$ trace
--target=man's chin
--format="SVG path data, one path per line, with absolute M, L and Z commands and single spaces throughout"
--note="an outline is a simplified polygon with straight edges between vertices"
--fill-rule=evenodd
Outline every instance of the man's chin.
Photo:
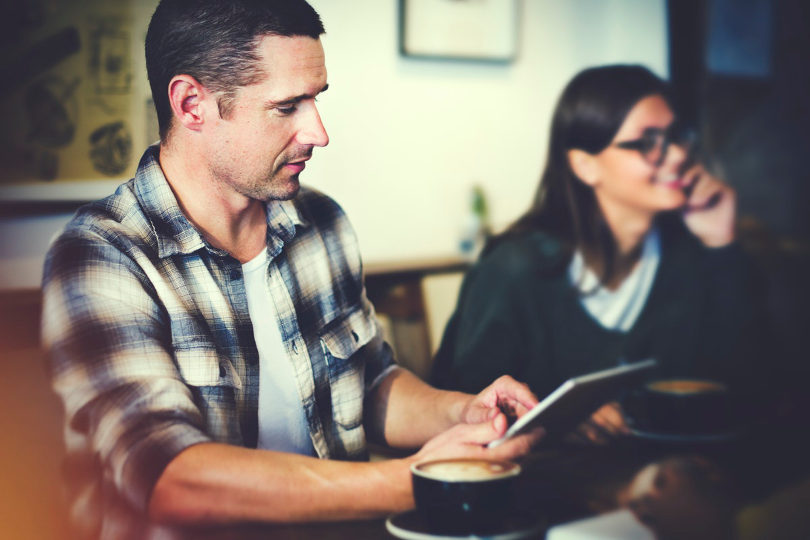
M 295 198 L 300 190 L 300 183 L 296 174 L 295 177 L 290 177 L 282 186 L 274 186 L 260 198 L 267 202 L 274 200 L 290 200 Z

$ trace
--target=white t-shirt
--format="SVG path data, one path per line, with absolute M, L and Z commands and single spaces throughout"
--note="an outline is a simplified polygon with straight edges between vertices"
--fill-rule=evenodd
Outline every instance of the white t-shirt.
M 249 312 L 259 355 L 259 365 L 258 448 L 289 452 L 308 455 L 315 455 L 291 360 L 285 349 L 279 329 L 277 312 L 267 284 L 268 276 L 268 257 L 265 249 L 258 256 L 242 265 Z
M 585 310 L 605 328 L 627 332 L 632 328 L 643 308 L 651 290 L 660 260 L 660 236 L 658 230 L 654 228 L 645 237 L 640 258 L 635 267 L 615 291 L 599 286 L 599 278 L 585 265 L 582 254 L 578 251 L 574 253 L 568 271 L 572 283 L 579 284 L 580 290 L 584 292 L 595 291 L 580 297 Z

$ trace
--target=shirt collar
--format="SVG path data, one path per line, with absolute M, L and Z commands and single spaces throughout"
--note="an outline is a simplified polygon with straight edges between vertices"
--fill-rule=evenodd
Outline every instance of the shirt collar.
M 147 148 L 138 166 L 134 183 L 136 196 L 150 222 L 158 244 L 158 257 L 163 258 L 179 253 L 188 254 L 205 247 L 216 253 L 225 255 L 225 252 L 210 246 L 181 210 L 175 196 L 164 175 L 159 163 L 159 144 L 154 144 Z M 270 201 L 266 206 L 267 234 L 267 243 L 269 255 L 273 257 L 279 254 L 284 245 L 294 237 L 297 226 L 308 226 L 307 220 L 302 217 L 295 199 L 288 201 Z
M 268 254 L 272 258 L 278 255 L 281 251 L 285 243 L 289 242 L 294 238 L 297 226 L 307 227 L 309 224 L 301 215 L 295 199 L 284 201 L 271 201 L 266 204 L 267 238 Z
M 150 222 L 158 244 L 158 257 L 163 258 L 179 253 L 189 254 L 207 245 L 203 238 L 183 213 L 164 175 L 159 163 L 159 145 L 155 144 L 148 147 L 140 161 L 136 172 L 134 184 L 136 196 L 143 208 L 146 216 Z

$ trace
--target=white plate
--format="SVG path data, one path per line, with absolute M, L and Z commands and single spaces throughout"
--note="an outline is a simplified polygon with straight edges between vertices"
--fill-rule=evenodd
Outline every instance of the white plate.
M 520 540 L 536 537 L 543 529 L 541 519 L 533 519 L 525 516 L 509 519 L 507 524 L 502 531 L 498 531 L 484 536 L 475 535 L 457 536 L 431 533 L 414 509 L 403 513 L 396 514 L 388 518 L 386 522 L 386 530 L 395 537 L 407 540 L 468 540 L 472 539 L 511 540 Z

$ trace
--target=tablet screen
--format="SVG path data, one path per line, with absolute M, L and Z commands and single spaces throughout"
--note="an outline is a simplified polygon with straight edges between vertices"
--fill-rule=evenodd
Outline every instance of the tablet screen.
M 557 433 L 571 429 L 603 405 L 619 396 L 622 391 L 629 389 L 641 382 L 657 364 L 657 360 L 645 360 L 583 375 L 569 379 L 515 422 L 507 431 L 503 437 L 492 442 L 488 445 L 491 449 L 509 438 L 537 426 L 543 426 L 547 433 Z

